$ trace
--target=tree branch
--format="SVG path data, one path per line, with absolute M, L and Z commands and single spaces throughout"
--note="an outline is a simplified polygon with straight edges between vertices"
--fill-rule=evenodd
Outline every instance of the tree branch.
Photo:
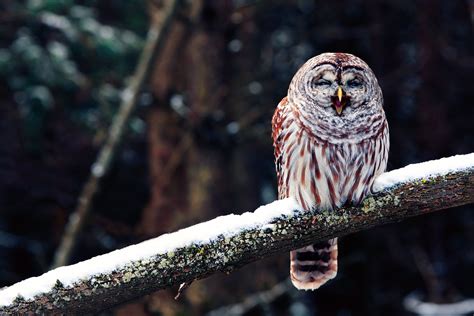
M 379 192 L 364 200 L 361 206 L 343 208 L 333 212 L 301 212 L 293 199 L 280 200 L 261 207 L 252 213 L 222 216 L 210 221 L 200 224 L 73 265 L 56 269 L 36 278 L 31 278 L 0 291 L 0 314 L 35 312 L 40 313 L 77 313 L 96 312 L 164 288 L 206 277 L 218 271 L 229 272 L 258 259 L 316 242 L 342 236 L 388 223 L 397 222 L 410 217 L 474 202 L 474 153 L 413 165 L 383 174 L 376 182 L 375 187 Z

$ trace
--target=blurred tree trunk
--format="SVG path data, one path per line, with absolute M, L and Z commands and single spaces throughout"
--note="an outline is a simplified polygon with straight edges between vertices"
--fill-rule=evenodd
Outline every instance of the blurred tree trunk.
M 418 101 L 419 143 L 420 147 L 425 149 L 425 153 L 422 153 L 422 160 L 429 159 L 447 154 L 443 149 L 449 148 L 450 136 L 449 124 L 446 121 L 448 117 L 447 107 L 442 97 L 447 83 L 441 78 L 448 78 L 446 75 L 445 63 L 441 56 L 441 46 L 440 39 L 442 35 L 440 31 L 442 5 L 439 0 L 423 0 L 418 2 L 419 32 L 419 63 L 421 67 L 421 84 L 418 93 L 419 100 Z
M 237 68 L 242 63 L 256 63 L 260 57 L 258 47 L 250 52 L 252 58 L 246 55 L 236 57 L 228 55 L 227 44 L 233 38 L 227 38 L 233 31 L 231 1 L 195 1 L 187 11 L 187 17 L 173 27 L 163 54 L 156 65 L 151 88 L 156 100 L 156 106 L 152 107 L 148 116 L 148 129 L 151 196 L 148 206 L 144 209 L 138 231 L 147 237 L 154 236 L 218 216 L 223 211 L 252 209 L 259 201 L 260 175 L 245 170 L 262 169 L 255 165 L 261 150 L 272 154 L 269 131 L 266 146 L 254 145 L 234 147 L 234 136 L 227 132 L 227 124 L 243 117 L 249 126 L 256 117 L 268 116 L 268 127 L 271 113 L 255 113 L 253 104 L 248 101 L 247 87 L 240 84 L 252 82 L 253 74 L 238 72 L 235 79 L 231 63 L 236 62 Z M 147 308 L 142 308 L 138 302 L 137 309 L 167 315 L 186 313 L 200 314 L 205 306 L 211 306 L 217 302 L 232 303 L 238 294 L 243 297 L 250 290 L 259 290 L 267 284 L 277 282 L 274 260 L 264 260 L 229 276 L 219 276 L 198 282 L 189 287 L 178 303 L 174 299 L 177 289 L 157 292 L 147 299 Z M 171 109 L 170 102 L 174 95 L 183 99 L 184 111 L 179 115 Z M 263 270 L 270 273 L 260 273 L 259 278 L 263 282 L 256 282 L 255 272 Z M 235 285 L 231 288 L 227 287 L 228 282 Z M 253 36 L 244 32 L 243 36 Z
M 180 226 L 178 214 L 184 214 L 187 210 L 186 164 L 185 160 L 187 148 L 184 148 L 183 140 L 186 132 L 183 127 L 182 120 L 170 106 L 170 98 L 178 89 L 183 88 L 181 84 L 185 75 L 183 69 L 187 68 L 183 63 L 184 52 L 191 35 L 189 27 L 181 21 L 175 21 L 172 26 L 168 37 L 161 54 L 158 58 L 151 78 L 150 89 L 154 97 L 154 101 L 147 114 L 148 161 L 149 165 L 150 197 L 148 204 L 142 212 L 141 219 L 136 229 L 138 234 L 144 239 L 157 236 L 164 233 L 175 230 Z M 157 311 L 164 315 L 175 315 L 182 311 L 180 306 L 174 302 L 172 290 L 158 292 L 149 296 L 117 308 L 115 312 L 116 315 L 150 315 Z
M 176 22 L 172 29 L 166 46 L 156 65 L 151 85 L 151 89 L 156 101 L 148 115 L 148 130 L 151 198 L 142 215 L 142 219 L 136 230 L 145 237 L 153 237 L 221 214 L 217 213 L 229 207 L 226 190 L 233 186 L 226 184 L 226 157 L 224 149 L 227 140 L 216 137 L 222 134 L 223 102 L 225 82 L 224 71 L 225 66 L 226 30 L 231 8 L 230 1 L 194 1 L 187 9 L 182 21 Z M 180 313 L 198 313 L 202 305 L 212 300 L 212 295 L 217 291 L 202 289 L 213 282 L 201 282 L 186 290 L 185 296 L 177 304 L 173 298 L 176 294 L 176 289 L 157 292 L 144 301 L 128 305 L 118 310 L 117 314 L 141 311 L 146 314 L 159 312 L 164 315 L 174 315 Z M 172 97 L 182 100 L 183 113 L 171 107 Z
M 227 5 L 227 0 L 206 3 L 201 14 L 208 16 L 208 20 L 200 22 L 198 28 L 190 39 L 186 53 L 185 65 L 188 71 L 186 78 L 186 92 L 189 100 L 190 114 L 189 121 L 194 133 L 194 141 L 191 146 L 186 161 L 187 166 L 188 204 L 187 214 L 182 222 L 186 224 L 218 215 L 219 210 L 225 209 L 225 201 L 217 200 L 226 196 L 225 191 L 228 187 L 225 177 L 226 169 L 224 150 L 227 141 L 218 137 L 223 134 L 221 130 L 223 116 L 226 110 L 221 87 L 225 87 L 225 79 L 223 75 L 226 60 L 225 55 L 225 31 L 230 8 Z
M 418 33 L 420 73 L 421 84 L 418 93 L 418 145 L 425 150 L 421 154 L 421 159 L 430 159 L 435 156 L 443 156 L 449 154 L 446 150 L 450 148 L 451 134 L 448 111 L 449 106 L 447 100 L 443 100 L 444 91 L 449 86 L 443 78 L 449 78 L 447 65 L 441 54 L 442 48 L 442 36 L 440 32 L 442 23 L 441 14 L 444 5 L 441 1 L 423 0 L 418 2 L 419 35 Z M 449 274 L 450 272 L 448 246 L 444 243 L 446 239 L 445 232 L 449 218 L 445 221 L 440 221 L 430 217 L 421 229 L 421 235 L 422 246 L 413 248 L 412 254 L 418 270 L 424 281 L 428 301 L 435 302 L 445 302 L 452 298 Z M 424 239 L 422 236 L 430 236 Z M 433 266 L 439 267 L 433 270 Z
M 180 22 L 175 22 L 172 28 L 162 54 L 158 59 L 152 77 L 151 90 L 155 98 L 154 104 L 150 109 L 147 117 L 150 176 L 150 200 L 147 206 L 143 211 L 141 221 L 137 229 L 145 238 L 155 236 L 177 228 L 173 222 L 176 211 L 180 212 L 186 210 L 184 168 L 183 157 L 174 154 L 184 134 L 179 118 L 169 105 L 169 97 L 176 88 L 176 82 L 179 78 L 180 73 L 176 68 L 179 63 L 180 53 L 184 46 L 187 33 L 186 27 Z

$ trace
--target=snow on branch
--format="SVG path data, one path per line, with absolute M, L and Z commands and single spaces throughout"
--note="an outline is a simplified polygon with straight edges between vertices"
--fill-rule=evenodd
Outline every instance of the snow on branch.
M 228 272 L 261 258 L 316 242 L 348 234 L 387 223 L 396 222 L 409 217 L 474 202 L 474 153 L 412 165 L 386 173 L 377 179 L 375 187 L 376 193 L 367 199 L 358 207 L 347 207 L 334 212 L 319 211 L 315 212 L 302 212 L 293 199 L 279 200 L 242 215 L 227 215 L 100 256 L 69 266 L 57 268 L 42 275 L 22 281 L 0 291 L 0 314 L 47 313 L 89 313 L 97 312 L 157 290 L 203 278 L 219 271 Z

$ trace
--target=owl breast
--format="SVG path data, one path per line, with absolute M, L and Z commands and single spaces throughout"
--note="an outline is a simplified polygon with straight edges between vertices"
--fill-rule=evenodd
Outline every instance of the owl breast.
M 275 139 L 275 147 L 280 149 L 277 155 L 277 169 L 279 186 L 279 198 L 294 197 L 305 210 L 316 208 L 323 210 L 330 210 L 340 207 L 349 202 L 357 204 L 370 193 L 375 178 L 385 170 L 388 153 L 388 147 L 383 145 L 388 141 L 388 129 L 385 122 L 377 134 L 357 142 L 342 142 L 334 143 L 323 141 L 301 126 L 289 107 L 285 107 L 281 113 L 279 134 Z

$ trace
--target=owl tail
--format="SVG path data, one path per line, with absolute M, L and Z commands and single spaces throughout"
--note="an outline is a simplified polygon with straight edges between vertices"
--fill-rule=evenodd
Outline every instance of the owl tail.
M 338 250 L 336 237 L 327 241 L 321 242 L 295 250 L 290 252 L 290 275 L 293 285 L 300 290 L 313 290 L 317 289 L 328 281 L 336 276 L 337 272 L 337 258 Z

